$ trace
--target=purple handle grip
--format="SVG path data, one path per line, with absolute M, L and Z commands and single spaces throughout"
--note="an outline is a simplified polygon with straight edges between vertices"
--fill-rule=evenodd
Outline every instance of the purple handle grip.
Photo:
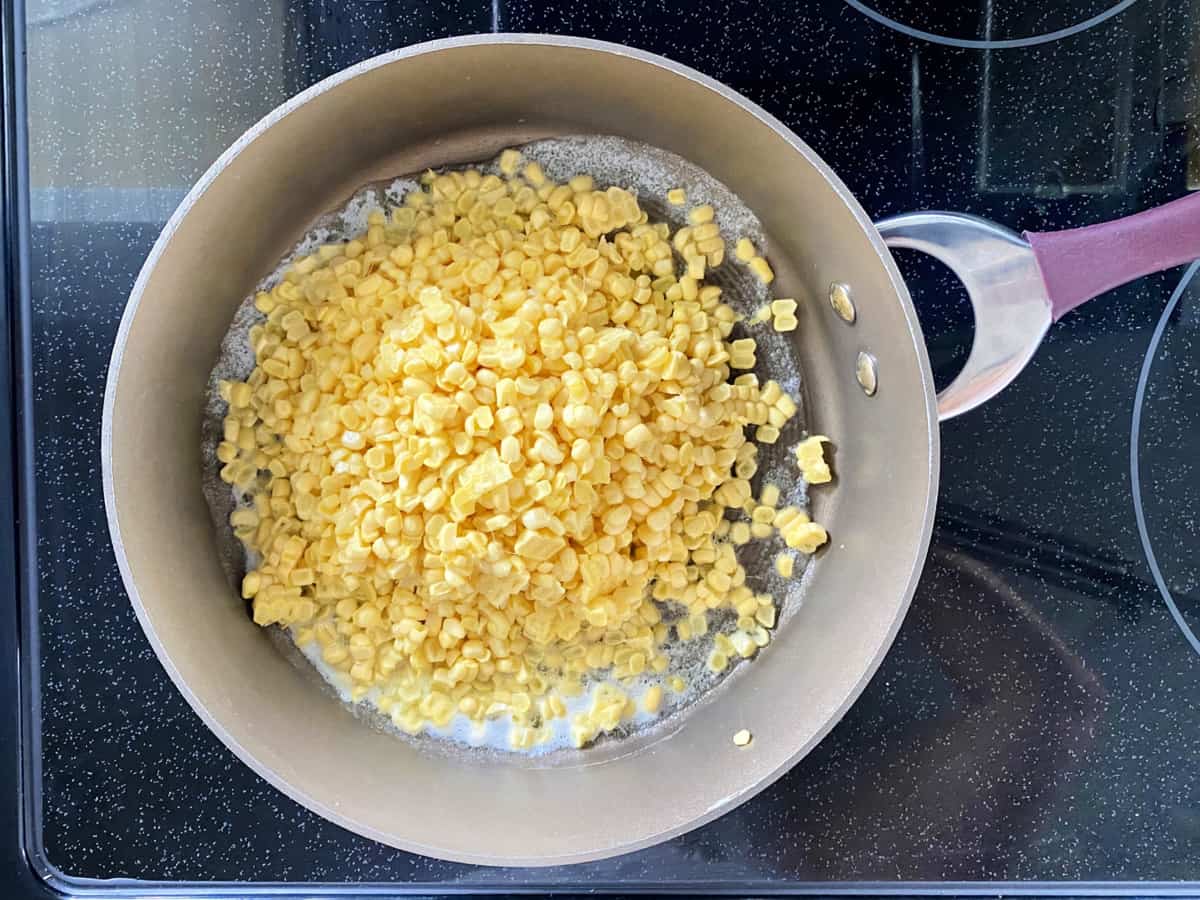
M 1025 236 L 1035 253 L 1051 303 L 1052 316 L 1055 321 L 1080 304 L 1115 287 L 1140 277 L 1200 258 L 1200 194 L 1195 194 L 1137 214 L 1110 222 L 1059 232 L 1026 232 Z

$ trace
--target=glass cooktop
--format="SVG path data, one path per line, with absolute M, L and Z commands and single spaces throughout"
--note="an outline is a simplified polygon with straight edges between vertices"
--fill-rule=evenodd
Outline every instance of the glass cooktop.
M 820 746 L 767 792 L 710 825 L 660 846 L 600 863 L 545 870 L 484 869 L 413 856 L 361 839 L 311 814 L 265 784 L 211 736 L 164 675 L 127 603 L 108 538 L 99 477 L 99 421 L 108 354 L 130 286 L 157 233 L 189 186 L 238 134 L 289 95 L 358 60 L 425 39 L 491 30 L 565 33 L 621 42 L 673 57 L 731 85 L 782 119 L 825 158 L 875 218 L 923 207 L 967 211 L 1029 231 L 1078 226 L 1141 210 L 1200 188 L 1200 0 L 781 0 L 774 2 L 411 0 L 30 0 L 26 5 L 34 407 L 39 592 L 37 611 L 40 762 L 28 787 L 30 860 L 55 888 L 73 893 L 202 893 L 228 882 L 255 882 L 311 896 L 354 883 L 358 890 L 676 889 L 763 892 L 793 889 L 1090 891 L 1110 887 L 1145 893 L 1200 881 L 1200 550 L 1200 280 L 1189 267 L 1146 278 L 1094 301 L 1057 324 L 1027 370 L 998 398 L 942 427 L 942 487 L 933 547 L 911 610 L 892 651 L 858 703 Z M 902 253 L 898 258 L 920 311 L 938 380 L 944 384 L 964 361 L 972 330 L 964 293 L 938 264 Z

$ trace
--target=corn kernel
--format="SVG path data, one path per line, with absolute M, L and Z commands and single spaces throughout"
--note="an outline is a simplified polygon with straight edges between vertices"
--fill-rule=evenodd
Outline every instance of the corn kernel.
M 794 558 L 785 553 L 780 553 L 775 560 L 775 568 L 777 572 L 781 577 L 788 578 L 792 576 L 794 569 Z
M 506 149 L 500 155 L 498 163 L 498 167 L 503 174 L 511 177 L 516 173 L 520 165 L 521 159 L 521 154 L 516 149 Z
M 822 445 L 830 440 L 822 435 L 814 435 L 800 442 L 794 450 L 801 473 L 805 480 L 811 484 L 829 483 L 832 479 L 832 474 L 829 466 L 824 457 Z
M 829 539 L 825 529 L 820 524 L 809 522 L 796 522 L 787 529 L 780 529 L 787 546 L 807 554 L 812 554 Z
M 755 276 L 765 284 L 770 284 L 774 279 L 774 273 L 766 259 L 760 256 L 756 256 L 749 261 L 749 267 Z
M 522 172 L 525 179 L 535 188 L 543 186 L 546 182 L 546 177 L 540 165 L 534 161 L 525 166 Z
M 660 686 L 655 685 L 647 689 L 642 698 L 642 707 L 647 713 L 656 714 L 661 707 L 663 696 L 663 692 Z
M 769 425 L 763 425 L 758 427 L 756 434 L 756 438 L 759 442 L 767 444 L 774 444 L 778 439 L 780 435 L 779 429 Z
M 774 524 L 778 529 L 783 529 L 797 521 L 805 522 L 809 521 L 808 516 L 796 507 L 788 506 L 778 510 L 775 517 Z
M 231 407 L 237 409 L 243 409 L 249 406 L 252 398 L 252 391 L 251 386 L 243 382 L 231 384 L 229 402 Z
M 798 319 L 793 315 L 781 315 L 775 317 L 773 323 L 773 327 L 776 332 L 782 333 L 794 331 L 798 326 Z
M 730 642 L 737 653 L 743 658 L 748 658 L 752 656 L 756 653 L 758 648 L 749 634 L 745 631 L 739 630 L 735 631 L 729 636 Z
M 729 538 L 732 543 L 736 545 L 743 545 L 749 542 L 751 537 L 750 524 L 743 522 L 737 522 L 731 524 Z
M 246 599 L 250 599 L 255 597 L 259 590 L 261 585 L 261 577 L 258 572 L 252 571 L 243 576 L 242 587 L 242 597 Z
M 668 191 L 666 196 L 668 201 L 671 205 L 680 206 L 686 204 L 686 191 L 682 188 L 676 188 Z

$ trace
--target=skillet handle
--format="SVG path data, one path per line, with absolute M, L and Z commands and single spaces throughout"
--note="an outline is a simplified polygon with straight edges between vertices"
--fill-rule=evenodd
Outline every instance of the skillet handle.
M 973 409 L 1003 390 L 1029 362 L 1052 322 L 1052 308 L 1033 248 L 1017 233 L 984 219 L 961 213 L 933 211 L 898 215 L 875 224 L 888 247 L 920 250 L 938 259 L 954 272 L 965 287 L 974 311 L 975 338 L 963 371 L 936 397 L 940 422 Z
M 1134 279 L 1200 258 L 1200 194 L 1193 194 L 1154 208 L 1109 222 L 1056 232 L 1025 232 L 1038 261 L 1050 297 L 1054 321 L 1087 300 Z

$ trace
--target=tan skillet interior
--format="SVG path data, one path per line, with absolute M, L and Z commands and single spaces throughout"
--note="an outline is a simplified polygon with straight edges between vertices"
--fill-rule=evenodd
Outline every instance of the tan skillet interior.
M 135 288 L 114 356 L 105 420 L 105 485 L 119 562 L 138 615 L 170 675 L 215 733 L 260 774 L 298 801 L 359 834 L 405 849 L 475 863 L 541 865 L 599 858 L 654 843 L 715 817 L 771 782 L 824 736 L 873 673 L 904 615 L 927 544 L 936 486 L 936 432 L 928 367 L 905 288 L 865 215 L 824 164 L 778 124 L 713 82 L 660 59 L 609 45 L 543 37 L 495 36 L 425 45 L 369 61 L 319 85 L 255 127 L 210 170 L 165 230 Z M 764 222 L 781 295 L 804 297 L 797 349 L 805 368 L 808 422 L 837 441 L 838 488 L 817 498 L 816 514 L 831 529 L 831 545 L 812 567 L 806 602 L 764 654 L 670 729 L 567 757 L 465 760 L 427 753 L 362 725 L 274 651 L 222 576 L 200 487 L 199 422 L 205 380 L 236 305 L 314 220 L 366 181 L 432 166 L 485 159 L 503 147 L 542 135 L 610 132 L 654 144 L 689 158 L 732 187 Z M 859 320 L 851 327 L 834 317 L 824 297 L 834 279 L 852 284 Z M 880 389 L 867 398 L 854 380 L 855 355 L 865 348 L 879 359 Z M 751 748 L 735 747 L 730 736 L 743 727 L 755 734 Z

